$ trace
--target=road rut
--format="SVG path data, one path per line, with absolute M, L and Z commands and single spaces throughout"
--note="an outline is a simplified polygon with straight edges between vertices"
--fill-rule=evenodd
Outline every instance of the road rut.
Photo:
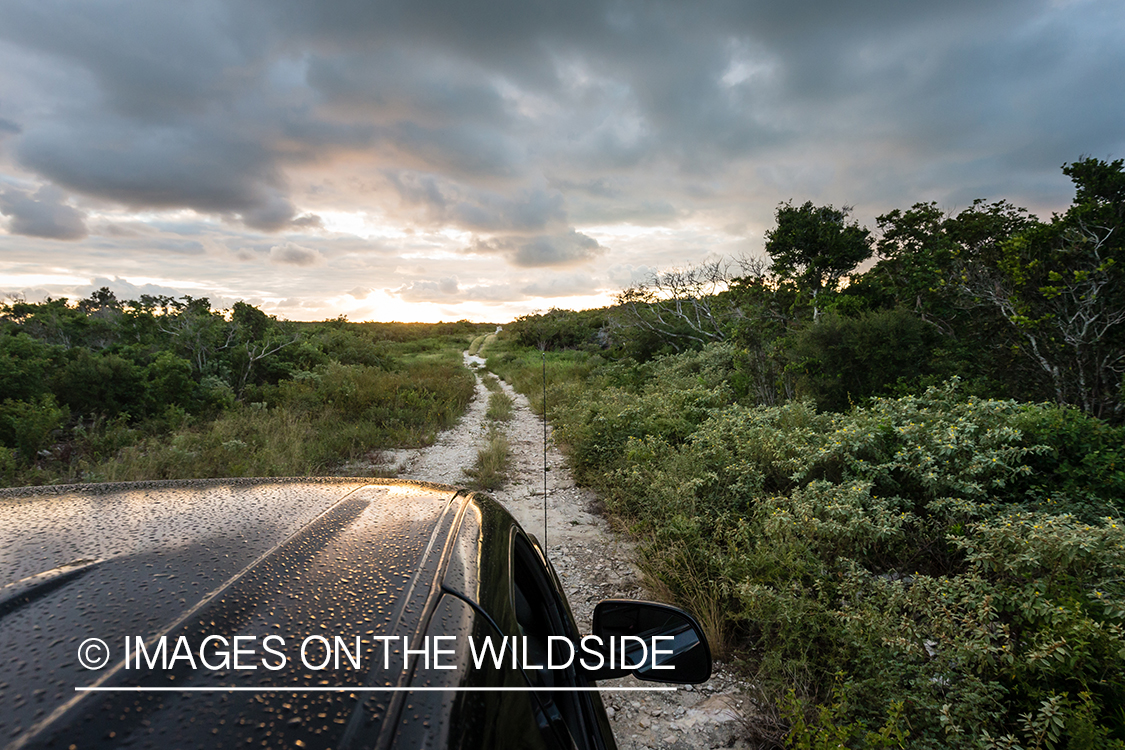
M 647 598 L 630 539 L 614 531 L 598 510 L 598 498 L 591 490 L 577 486 L 547 427 L 547 516 L 544 528 L 543 420 L 530 410 L 527 399 L 501 380 L 501 386 L 514 402 L 513 418 L 504 424 L 513 452 L 509 482 L 490 495 L 505 505 L 527 531 L 540 539 L 562 582 L 579 628 L 587 632 L 595 603 L 606 598 Z M 746 699 L 735 675 L 719 663 L 710 682 L 696 687 L 688 686 L 674 692 L 628 693 L 602 692 L 619 747 L 623 750 L 662 749 L 681 750 L 744 747 L 741 716 Z M 425 448 L 388 451 L 382 455 L 382 469 L 403 478 L 462 485 L 468 481 L 462 470 L 472 465 L 487 429 L 486 412 L 488 395 L 479 375 L 485 360 L 465 354 L 466 366 L 478 370 L 475 398 L 457 426 L 440 434 L 434 444 Z M 631 677 L 607 682 L 602 685 L 650 686 Z

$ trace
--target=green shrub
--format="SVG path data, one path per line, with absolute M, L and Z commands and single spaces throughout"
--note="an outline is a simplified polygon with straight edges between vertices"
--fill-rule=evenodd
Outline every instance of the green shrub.
M 192 378 L 192 370 L 190 362 L 170 352 L 161 352 L 144 370 L 143 376 L 145 383 L 147 410 L 158 413 L 164 411 L 167 406 L 172 405 L 187 408 L 194 408 L 198 406 L 198 386 Z
M 508 395 L 502 392 L 495 392 L 490 394 L 486 413 L 486 417 L 490 420 L 497 421 L 509 421 L 513 415 L 514 402 Z
M 1027 460 L 1032 472 L 1018 488 L 1040 508 L 1047 511 L 1066 506 L 1068 511 L 1090 522 L 1107 515 L 1125 514 L 1125 426 L 1112 426 L 1070 407 L 1052 406 L 1025 410 L 1015 425 L 1025 434 L 1027 443 L 1045 446 L 1046 450 Z
M 8 399 L 29 401 L 49 391 L 49 377 L 54 359 L 58 356 L 60 348 L 45 343 L 22 332 L 10 335 L 0 331 L 0 401 Z
M 222 411 L 232 408 L 236 401 L 236 395 L 232 387 L 219 377 L 212 375 L 206 375 L 200 380 L 199 390 L 204 408 L 215 412 Z
M 98 414 L 113 416 L 123 413 L 139 416 L 146 410 L 145 374 L 143 369 L 132 361 L 113 353 L 92 353 L 84 348 L 72 352 L 71 357 L 62 368 L 55 373 L 52 389 L 59 401 L 76 413 L 89 415 Z
M 608 321 L 607 310 L 572 311 L 568 310 L 552 309 L 545 313 L 522 316 L 508 326 L 507 330 L 518 344 L 523 346 L 554 351 L 566 349 L 578 349 L 597 346 L 599 332 L 605 327 Z
M 640 365 L 569 365 L 570 381 L 549 381 L 549 392 L 576 394 L 553 412 L 556 429 L 582 479 L 597 486 L 610 509 L 626 518 L 640 542 L 641 566 L 652 586 L 701 614 L 720 651 L 733 639 L 764 695 L 781 707 L 790 689 L 798 706 L 788 741 L 791 746 L 908 747 L 1072 746 L 1093 735 L 1106 748 L 1125 738 L 1125 542 L 1118 516 L 1121 441 L 1118 430 L 1067 409 L 964 395 L 955 381 L 913 397 L 877 398 L 844 414 L 819 413 L 809 402 L 759 408 L 743 405 L 726 381 L 737 359 L 721 345 Z M 507 355 L 499 365 L 534 394 L 536 357 Z M 1057 742 L 1043 727 L 1057 727 Z
M 488 491 L 499 489 L 506 483 L 509 474 L 510 456 L 510 444 L 504 431 L 494 423 L 489 428 L 484 444 L 478 451 L 476 460 L 473 467 L 462 470 L 471 480 L 469 485 L 474 489 Z
M 9 485 L 13 483 L 15 479 L 17 471 L 17 461 L 13 451 L 6 447 L 0 445 L 0 479 L 2 479 L 5 485 Z
M 936 327 L 908 311 L 897 308 L 863 314 L 853 318 L 830 313 L 821 317 L 819 321 L 795 334 L 788 348 L 789 369 L 797 375 L 798 389 L 803 396 L 813 398 L 820 408 L 833 411 L 844 411 L 872 396 L 886 395 L 903 386 L 914 386 L 940 366 L 940 362 L 934 362 L 933 353 L 943 338 Z
M 0 444 L 17 450 L 21 461 L 25 464 L 31 464 L 36 461 L 38 452 L 47 446 L 53 432 L 64 425 L 69 415 L 68 409 L 57 405 L 52 395 L 46 394 L 32 401 L 23 401 L 7 399 L 0 405 Z

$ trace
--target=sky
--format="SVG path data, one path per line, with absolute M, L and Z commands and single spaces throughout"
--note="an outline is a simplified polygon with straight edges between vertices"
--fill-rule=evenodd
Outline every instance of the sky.
M 1083 157 L 1125 157 L 1125 9 L 1119 0 L 755 0 L 647 2 L 628 0 L 184 0 L 0 0 L 0 299 L 81 298 L 106 285 L 123 300 L 152 295 L 208 297 L 217 308 L 242 300 L 287 320 L 508 320 L 537 310 L 597 307 L 657 271 L 723 258 L 760 256 L 779 202 L 853 205 L 853 218 L 874 229 L 876 215 L 927 200 L 955 212 L 978 198 L 1008 200 L 1045 218 L 1067 206 L 1074 192 L 1060 166 Z

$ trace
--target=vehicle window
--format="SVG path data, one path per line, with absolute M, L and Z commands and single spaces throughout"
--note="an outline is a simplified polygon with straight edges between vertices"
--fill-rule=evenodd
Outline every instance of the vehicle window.
M 539 706 L 536 696 L 527 690 L 487 692 L 438 690 L 412 693 L 406 699 L 391 747 L 399 748 L 440 748 L 444 750 L 474 750 L 480 748 L 503 750 L 573 750 L 573 745 L 550 729 L 550 722 Z M 413 687 L 526 688 L 525 678 L 520 670 L 509 668 L 506 661 L 500 669 L 486 661 L 481 669 L 475 668 L 467 648 L 459 648 L 442 660 L 455 669 L 425 669 L 421 660 L 416 662 L 410 683 Z M 431 638 L 441 636 L 470 637 L 479 644 L 487 637 L 497 644 L 504 638 L 487 618 L 456 595 L 443 594 L 430 620 L 426 635 Z
M 521 636 L 527 637 L 527 660 L 529 664 L 541 665 L 542 669 L 525 669 L 525 674 L 534 687 L 554 688 L 559 687 L 574 687 L 579 685 L 574 667 L 565 670 L 547 669 L 548 636 L 563 636 L 575 640 L 578 634 L 571 632 L 563 606 L 538 555 L 526 538 L 517 534 L 513 543 L 512 576 L 513 583 L 512 602 Z M 589 709 L 582 693 L 537 691 L 537 696 L 556 730 L 567 733 L 576 747 L 582 750 L 593 750 L 590 745 Z

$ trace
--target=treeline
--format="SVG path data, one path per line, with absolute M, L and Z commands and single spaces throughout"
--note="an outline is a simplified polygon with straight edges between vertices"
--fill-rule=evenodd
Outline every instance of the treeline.
M 215 310 L 206 298 L 145 296 L 123 302 L 105 287 L 73 305 L 65 298 L 37 303 L 16 300 L 0 307 L 0 477 L 8 485 L 63 481 L 238 475 L 264 470 L 267 474 L 320 472 L 372 449 L 421 441 L 458 416 L 473 390 L 452 352 L 485 327 L 463 322 L 438 324 L 350 323 L 343 318 L 312 324 L 281 321 L 242 301 L 225 310 Z M 246 447 L 271 441 L 264 433 L 288 421 L 296 424 L 286 445 L 244 456 Z M 319 425 L 327 432 L 334 423 L 341 431 L 303 449 L 295 445 Z M 213 444 L 224 430 L 231 433 L 216 448 Z
M 1125 465 L 1125 427 L 1113 427 L 1070 407 L 980 398 L 965 393 L 956 381 L 916 395 L 873 399 L 844 413 L 820 412 L 807 400 L 757 407 L 730 386 L 738 352 L 727 342 L 639 364 L 580 353 L 548 354 L 548 414 L 580 482 L 596 489 L 608 509 L 636 535 L 641 566 L 650 587 L 700 616 L 715 652 L 748 670 L 756 709 L 745 725 L 763 747 L 824 748 L 1125 748 Z M 538 352 L 493 350 L 488 365 L 536 397 L 542 380 Z
M 1003 202 L 975 205 L 950 217 L 929 203 L 883 215 L 877 239 L 832 207 L 784 204 L 766 242 L 771 262 L 733 277 L 718 264 L 663 275 L 623 294 L 614 308 L 576 313 L 557 311 L 516 321 L 489 351 L 488 365 L 543 407 L 541 348 L 546 350 L 546 409 L 580 482 L 596 488 L 608 508 L 638 536 L 640 561 L 650 586 L 699 615 L 716 650 L 749 669 L 756 712 L 746 723 L 758 746 L 804 748 L 1125 748 L 1125 441 L 1121 385 L 1125 299 L 1121 264 L 1125 190 L 1122 163 L 1087 160 L 1065 167 L 1078 189 L 1070 210 L 1043 222 Z M 876 262 L 862 274 L 853 270 L 874 252 Z
M 777 207 L 776 226 L 766 234 L 767 262 L 714 263 L 662 273 L 620 294 L 615 307 L 585 312 L 557 311 L 521 318 L 509 327 L 521 344 L 552 350 L 583 348 L 643 362 L 659 355 L 697 349 L 710 342 L 729 342 L 739 354 L 730 382 L 739 395 L 769 406 L 796 397 L 811 397 L 821 409 L 841 411 L 872 396 L 909 394 L 958 376 L 967 392 L 982 396 L 1068 404 L 1115 424 L 1125 420 L 1122 380 L 1125 366 L 1125 178 L 1122 162 L 1085 159 L 1062 167 L 1077 189 L 1071 208 L 1044 221 L 1005 201 L 977 202 L 955 214 L 947 214 L 932 202 L 879 215 L 877 234 L 848 220 L 848 209 L 787 203 Z M 862 274 L 855 269 L 874 261 Z

